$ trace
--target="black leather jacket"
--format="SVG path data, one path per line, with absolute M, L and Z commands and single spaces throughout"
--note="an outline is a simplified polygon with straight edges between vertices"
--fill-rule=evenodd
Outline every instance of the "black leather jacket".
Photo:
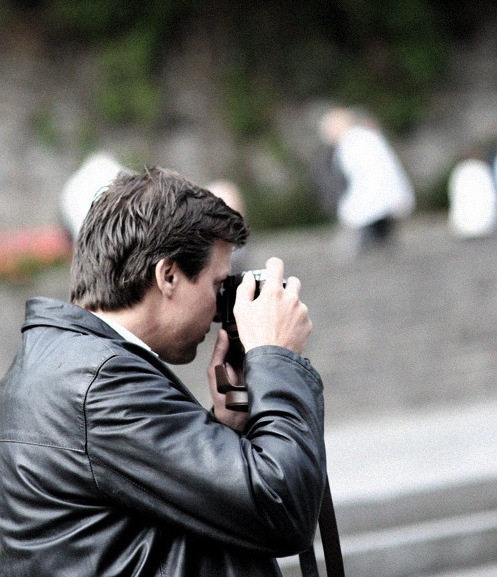
M 294 554 L 308 548 L 313 540 L 326 474 L 323 434 L 323 403 L 321 378 L 306 360 L 288 350 L 270 346 L 252 349 L 246 357 L 245 373 L 250 396 L 250 419 L 243 436 L 216 421 L 162 361 L 142 347 L 126 341 L 96 316 L 72 304 L 38 297 L 28 301 L 22 348 L 0 386 L 0 574 L 4 577 L 156 577 L 274 576 L 280 574 L 275 557 Z

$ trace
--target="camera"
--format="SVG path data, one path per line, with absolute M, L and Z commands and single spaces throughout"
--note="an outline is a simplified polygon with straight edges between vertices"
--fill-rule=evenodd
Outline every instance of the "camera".
M 241 369 L 245 353 L 244 348 L 239 338 L 236 322 L 233 312 L 236 296 L 236 291 L 247 272 L 252 272 L 255 279 L 255 289 L 254 298 L 257 298 L 266 279 L 266 269 L 248 271 L 228 276 L 223 282 L 217 297 L 217 312 L 215 320 L 221 322 L 222 328 L 227 331 L 229 342 L 229 348 L 225 360 L 235 369 Z M 248 412 L 248 396 L 245 386 L 234 386 L 229 379 L 224 366 L 220 365 L 215 367 L 218 392 L 226 395 L 226 407 L 231 410 Z M 282 281 L 284 287 L 287 281 Z
M 237 288 L 242 281 L 245 272 L 228 276 L 223 282 L 217 297 L 217 312 L 215 320 L 220 321 L 224 330 L 228 333 L 229 347 L 225 360 L 236 370 L 242 367 L 245 353 L 244 348 L 240 340 L 233 311 Z M 233 385 L 229 379 L 224 365 L 219 365 L 215 367 L 217 387 L 219 393 L 226 395 L 226 407 L 231 410 L 242 412 L 248 412 L 248 396 L 246 388 L 242 385 L 238 386 Z M 256 281 L 254 299 L 258 296 L 266 277 L 264 269 L 252 271 Z
M 235 369 L 241 368 L 243 364 L 243 360 L 245 352 L 242 344 L 239 338 L 235 318 L 233 313 L 233 309 L 236 297 L 236 291 L 246 273 L 251 271 L 254 276 L 256 283 L 254 298 L 258 296 L 266 278 L 266 272 L 264 268 L 263 270 L 246 271 L 241 273 L 228 276 L 223 282 L 217 297 L 217 311 L 216 320 L 221 322 L 222 328 L 226 330 L 229 340 L 229 349 L 225 360 Z

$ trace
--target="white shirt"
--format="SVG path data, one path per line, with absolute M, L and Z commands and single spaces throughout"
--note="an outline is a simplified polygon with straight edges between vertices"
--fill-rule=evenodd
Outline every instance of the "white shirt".
M 478 159 L 467 159 L 456 165 L 451 174 L 448 185 L 449 203 L 449 224 L 454 234 L 463 237 L 477 237 L 497 232 L 497 193 L 490 164 Z
M 148 345 L 127 329 L 118 323 L 98 313 L 92 312 L 92 313 L 108 325 L 121 336 L 126 340 L 142 347 L 149 351 L 158 356 Z
M 402 218 L 407 216 L 414 210 L 415 200 L 413 187 L 399 160 L 393 150 L 380 132 L 366 127 L 356 126 L 345 132 L 337 147 L 337 157 L 348 183 L 344 196 L 340 200 L 338 208 L 338 219 L 350 227 L 361 227 L 372 223 L 385 217 Z
M 70 178 L 64 186 L 60 202 L 60 207 L 64 222 L 72 238 L 76 239 L 83 221 L 93 201 L 111 182 L 123 168 L 120 164 L 107 154 L 97 153 L 90 156 L 83 164 Z

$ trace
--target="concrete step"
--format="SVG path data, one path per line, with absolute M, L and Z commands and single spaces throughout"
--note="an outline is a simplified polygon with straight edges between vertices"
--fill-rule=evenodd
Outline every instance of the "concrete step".
M 394 414 L 377 418 L 368 418 L 326 429 L 328 473 L 337 511 L 338 522 L 345 533 L 403 524 L 410 520 L 416 521 L 460 514 L 497 507 L 497 497 L 494 483 L 497 478 L 497 461 L 494 457 L 497 447 L 497 402 L 481 402 L 465 406 Z
M 348 535 L 390 529 L 412 524 L 455 518 L 497 509 L 497 477 L 477 480 L 460 484 L 454 484 L 449 481 L 443 486 L 430 488 L 423 491 L 400 494 L 382 498 L 344 503 L 338 502 L 335 506 L 336 513 L 341 534 Z
M 467 568 L 484 563 L 497 562 L 497 509 L 493 510 L 411 524 L 372 532 L 346 536 L 342 543 L 346 575 L 358 577 L 386 577 L 411 577 L 441 570 Z M 318 549 L 318 559 L 322 559 L 322 553 Z
M 497 564 L 492 563 L 469 568 L 470 569 L 465 569 L 441 573 L 431 574 L 426 577 L 497 577 Z
M 437 520 L 346 536 L 341 539 L 346 577 L 406 577 L 435 576 L 441 571 L 446 574 L 476 575 L 475 568 L 485 563 L 488 571 L 497 563 L 497 509 L 473 514 L 463 515 L 453 518 Z M 300 575 L 297 557 L 279 560 L 284 577 L 296 577 Z M 318 539 L 315 548 L 320 574 L 325 576 L 325 566 L 322 548 Z M 488 573 L 495 576 L 497 573 Z
M 471 570 L 475 567 L 497 563 L 497 464 L 494 458 L 497 446 L 497 404 L 481 403 L 462 408 L 432 412 L 420 412 L 360 421 L 327 430 L 328 471 L 334 499 L 347 577 L 409 577 L 433 575 L 437 572 Z M 280 560 L 284 577 L 299 575 L 298 558 Z M 318 534 L 316 541 L 316 554 L 324 576 L 323 556 Z

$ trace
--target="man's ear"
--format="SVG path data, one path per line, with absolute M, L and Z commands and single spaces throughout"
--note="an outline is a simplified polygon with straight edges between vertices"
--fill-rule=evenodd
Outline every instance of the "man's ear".
M 171 296 L 177 285 L 179 278 L 178 276 L 179 268 L 175 262 L 167 258 L 163 258 L 156 264 L 155 271 L 155 279 L 160 292 L 165 296 Z

